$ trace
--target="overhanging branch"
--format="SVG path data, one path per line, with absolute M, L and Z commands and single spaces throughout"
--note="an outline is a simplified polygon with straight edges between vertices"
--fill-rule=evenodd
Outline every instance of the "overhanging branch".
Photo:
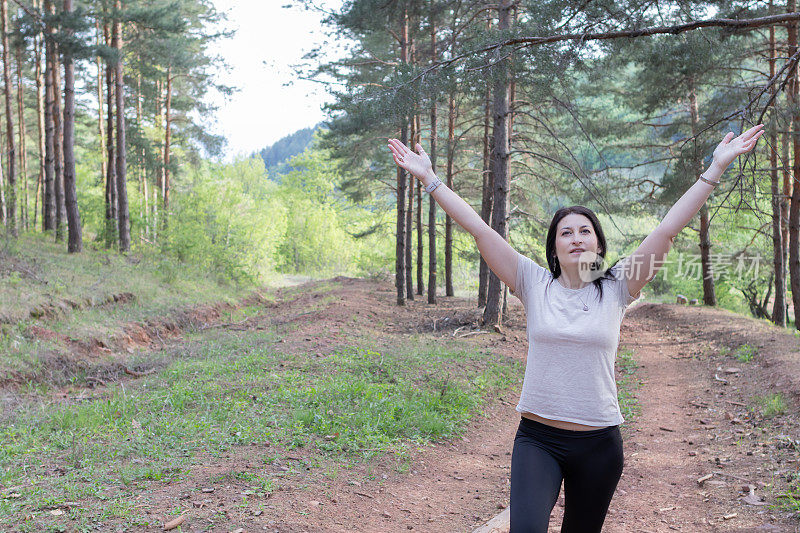
M 536 37 L 521 37 L 504 40 L 481 48 L 464 52 L 444 61 L 440 61 L 432 64 L 419 74 L 406 83 L 410 83 L 422 78 L 435 69 L 452 64 L 470 56 L 480 54 L 508 46 L 526 47 L 565 41 L 579 41 L 602 40 L 622 38 L 632 38 L 662 34 L 676 34 L 707 27 L 720 27 L 734 29 L 752 29 L 766 26 L 779 25 L 800 20 L 800 12 L 793 12 L 748 19 L 712 19 L 700 20 L 672 26 L 659 26 L 647 28 L 604 32 L 572 33 L 568 34 Z

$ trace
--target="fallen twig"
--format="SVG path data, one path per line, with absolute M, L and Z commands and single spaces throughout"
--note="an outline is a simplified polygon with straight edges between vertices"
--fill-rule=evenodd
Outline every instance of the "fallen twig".
M 124 369 L 125 373 L 133 376 L 138 378 L 141 377 L 154 373 L 156 371 L 155 368 L 151 368 L 143 372 L 134 371 L 134 370 L 127 368 L 129 367 L 124 367 Z

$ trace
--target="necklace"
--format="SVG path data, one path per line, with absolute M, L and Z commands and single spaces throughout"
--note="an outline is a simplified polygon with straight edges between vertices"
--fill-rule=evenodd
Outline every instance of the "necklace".
M 584 311 L 588 311 L 589 309 L 587 305 L 582 299 L 580 296 L 581 295 L 577 295 L 580 300 L 583 304 L 583 309 Z

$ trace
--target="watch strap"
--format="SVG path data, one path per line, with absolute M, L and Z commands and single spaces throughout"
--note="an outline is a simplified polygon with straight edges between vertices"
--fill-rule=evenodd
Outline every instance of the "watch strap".
M 429 193 L 433 192 L 438 186 L 442 184 L 441 180 L 437 177 L 434 177 L 430 184 L 428 184 L 425 188 L 426 192 Z

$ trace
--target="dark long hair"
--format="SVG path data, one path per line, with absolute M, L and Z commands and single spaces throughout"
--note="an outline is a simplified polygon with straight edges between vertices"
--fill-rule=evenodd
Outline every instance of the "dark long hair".
M 600 223 L 597 217 L 592 210 L 583 206 L 575 205 L 558 209 L 555 213 L 549 227 L 546 240 L 546 256 L 549 269 L 553 276 L 552 282 L 561 275 L 561 268 L 556 255 L 555 243 L 557 226 L 561 219 L 570 214 L 578 214 L 586 216 L 590 221 L 594 229 L 600 249 L 599 255 L 601 258 L 596 261 L 593 267 L 599 269 L 605 256 L 607 249 L 605 236 Z M 610 271 L 617 262 L 616 262 L 604 271 L 603 274 L 592 282 L 598 290 L 601 301 L 603 294 L 602 279 L 616 279 Z

